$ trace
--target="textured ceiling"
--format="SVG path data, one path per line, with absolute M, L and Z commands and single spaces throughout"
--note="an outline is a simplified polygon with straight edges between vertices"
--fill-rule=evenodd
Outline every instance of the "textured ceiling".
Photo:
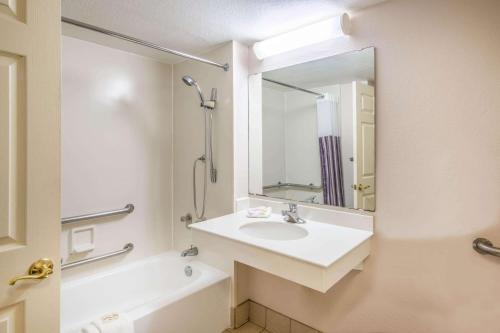
M 263 73 L 263 77 L 277 81 L 305 88 L 312 88 L 351 82 L 356 80 L 367 81 L 375 81 L 374 56 L 374 48 L 367 48 L 360 51 L 355 51 L 317 60 L 299 64 Z
M 62 0 L 63 16 L 71 18 L 153 42 L 169 48 L 194 54 L 200 54 L 222 43 L 233 40 L 249 44 L 340 13 L 344 11 L 355 10 L 379 3 L 386 0 L 190 0 Z M 179 58 L 165 58 L 173 62 Z M 102 38 L 97 42 L 105 43 Z

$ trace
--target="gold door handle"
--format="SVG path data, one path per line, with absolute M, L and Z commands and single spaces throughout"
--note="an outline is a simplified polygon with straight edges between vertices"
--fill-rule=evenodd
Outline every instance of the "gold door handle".
M 47 278 L 51 274 L 53 273 L 53 264 L 52 260 L 44 258 L 45 259 L 40 259 L 33 263 L 29 268 L 27 275 L 20 276 L 12 278 L 9 282 L 9 285 L 13 286 L 18 281 L 22 280 L 43 279 Z
M 363 191 L 364 190 L 370 188 L 370 185 L 360 184 L 353 184 L 352 187 L 355 190 Z

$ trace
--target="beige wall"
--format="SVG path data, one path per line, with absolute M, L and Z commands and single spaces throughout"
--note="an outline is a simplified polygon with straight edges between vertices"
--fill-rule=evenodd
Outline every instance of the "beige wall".
M 233 51 L 232 55 L 233 59 L 233 100 L 234 107 L 233 114 L 233 121 L 234 127 L 233 131 L 234 173 L 234 200 L 248 195 L 248 158 L 249 154 L 248 145 L 249 130 L 248 121 L 248 95 L 249 97 L 248 75 L 249 47 L 241 43 L 233 41 Z
M 208 180 L 206 211 L 206 218 L 224 215 L 233 212 L 233 190 L 234 186 L 233 165 L 233 74 L 232 64 L 233 43 L 228 43 L 202 56 L 208 59 L 230 64 L 231 68 L 227 73 L 219 68 L 192 61 L 184 61 L 173 66 L 174 124 L 174 205 L 173 228 L 174 245 L 176 249 L 181 250 L 187 248 L 191 243 L 191 233 L 180 220 L 181 216 L 189 212 L 195 217 L 193 203 L 193 192 L 192 171 L 194 160 L 203 154 L 204 122 L 203 111 L 200 107 L 200 102 L 195 88 L 186 86 L 182 81 L 183 75 L 189 75 L 198 81 L 206 97 L 210 98 L 210 92 L 213 87 L 218 88 L 218 98 L 217 105 L 214 115 L 214 162 L 218 172 L 218 181 L 214 185 Z M 199 211 L 201 211 L 203 178 L 202 177 L 202 167 L 200 163 L 197 179 L 199 190 Z
M 172 248 L 172 132 L 172 66 L 145 57 L 77 39 L 63 36 L 62 41 L 62 213 L 64 217 L 121 208 L 130 202 L 136 206 L 134 212 L 129 215 L 85 222 L 63 227 L 61 235 L 61 255 L 65 262 L 80 259 L 86 255 L 69 255 L 69 233 L 72 228 L 92 224 L 96 226 L 96 249 L 85 256 L 93 256 L 121 249 L 127 242 L 133 242 L 136 247 L 131 254 L 64 272 L 65 276 L 93 271 L 97 267 L 106 267 L 160 253 Z
M 410 0 L 388 2 L 353 14 L 353 36 L 345 40 L 330 42 L 311 48 L 306 52 L 298 51 L 280 59 L 271 59 L 263 63 L 252 60 L 251 71 L 255 72 L 330 54 L 373 45 L 376 49 L 377 139 L 377 199 L 375 231 L 372 253 L 362 272 L 352 272 L 325 295 L 246 267 L 239 273 L 246 273 L 247 284 L 239 287 L 241 294 L 326 332 L 356 333 L 369 332 L 442 333 L 499 332 L 500 258 L 481 256 L 472 250 L 471 243 L 476 236 L 485 236 L 500 245 L 500 18 L 500 2 L 496 0 L 460 1 Z

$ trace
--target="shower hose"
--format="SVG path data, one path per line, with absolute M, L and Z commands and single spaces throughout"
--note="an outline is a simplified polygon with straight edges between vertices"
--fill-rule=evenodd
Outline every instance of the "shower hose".
M 212 174 L 212 170 L 214 170 L 212 158 L 213 153 L 212 140 L 212 111 L 204 107 L 204 154 L 200 157 L 195 160 L 193 166 L 193 199 L 195 214 L 199 221 L 205 220 L 206 195 L 207 191 L 207 159 L 210 163 L 211 169 L 211 178 L 214 183 L 217 177 Z M 201 212 L 199 212 L 197 197 L 197 191 L 196 172 L 197 166 L 199 162 L 203 162 L 203 195 L 202 199 Z M 207 131 L 207 117 L 208 119 L 208 134 Z M 207 139 L 207 133 L 209 137 L 207 141 Z M 207 158 L 207 152 L 209 154 Z

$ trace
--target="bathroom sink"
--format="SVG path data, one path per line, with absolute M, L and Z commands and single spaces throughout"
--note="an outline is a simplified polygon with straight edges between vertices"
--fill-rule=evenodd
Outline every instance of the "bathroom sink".
M 190 225 L 193 235 L 193 243 L 209 253 L 206 258 L 216 255 L 217 263 L 221 262 L 229 274 L 234 274 L 234 262 L 240 263 L 323 293 L 327 291 L 353 269 L 359 270 L 363 268 L 361 264 L 370 254 L 371 238 L 373 234 L 372 223 L 372 216 L 334 211 L 328 212 L 311 207 L 311 211 L 303 210 L 304 216 L 308 216 L 306 224 L 296 224 L 285 222 L 280 214 L 271 214 L 268 218 L 249 219 L 246 207 L 256 207 L 272 202 L 252 198 L 245 202 L 244 209 L 234 213 Z M 354 224 L 356 228 L 346 227 L 335 222 L 346 224 Z M 315 216 L 324 220 L 320 221 L 314 220 Z M 255 204 L 251 204 L 250 200 L 255 200 Z
M 253 237 L 258 238 L 272 240 L 295 240 L 303 238 L 308 235 L 308 231 L 302 227 L 292 224 L 280 222 L 268 221 L 264 221 L 260 222 L 254 222 L 242 225 L 239 229 L 241 232 Z

